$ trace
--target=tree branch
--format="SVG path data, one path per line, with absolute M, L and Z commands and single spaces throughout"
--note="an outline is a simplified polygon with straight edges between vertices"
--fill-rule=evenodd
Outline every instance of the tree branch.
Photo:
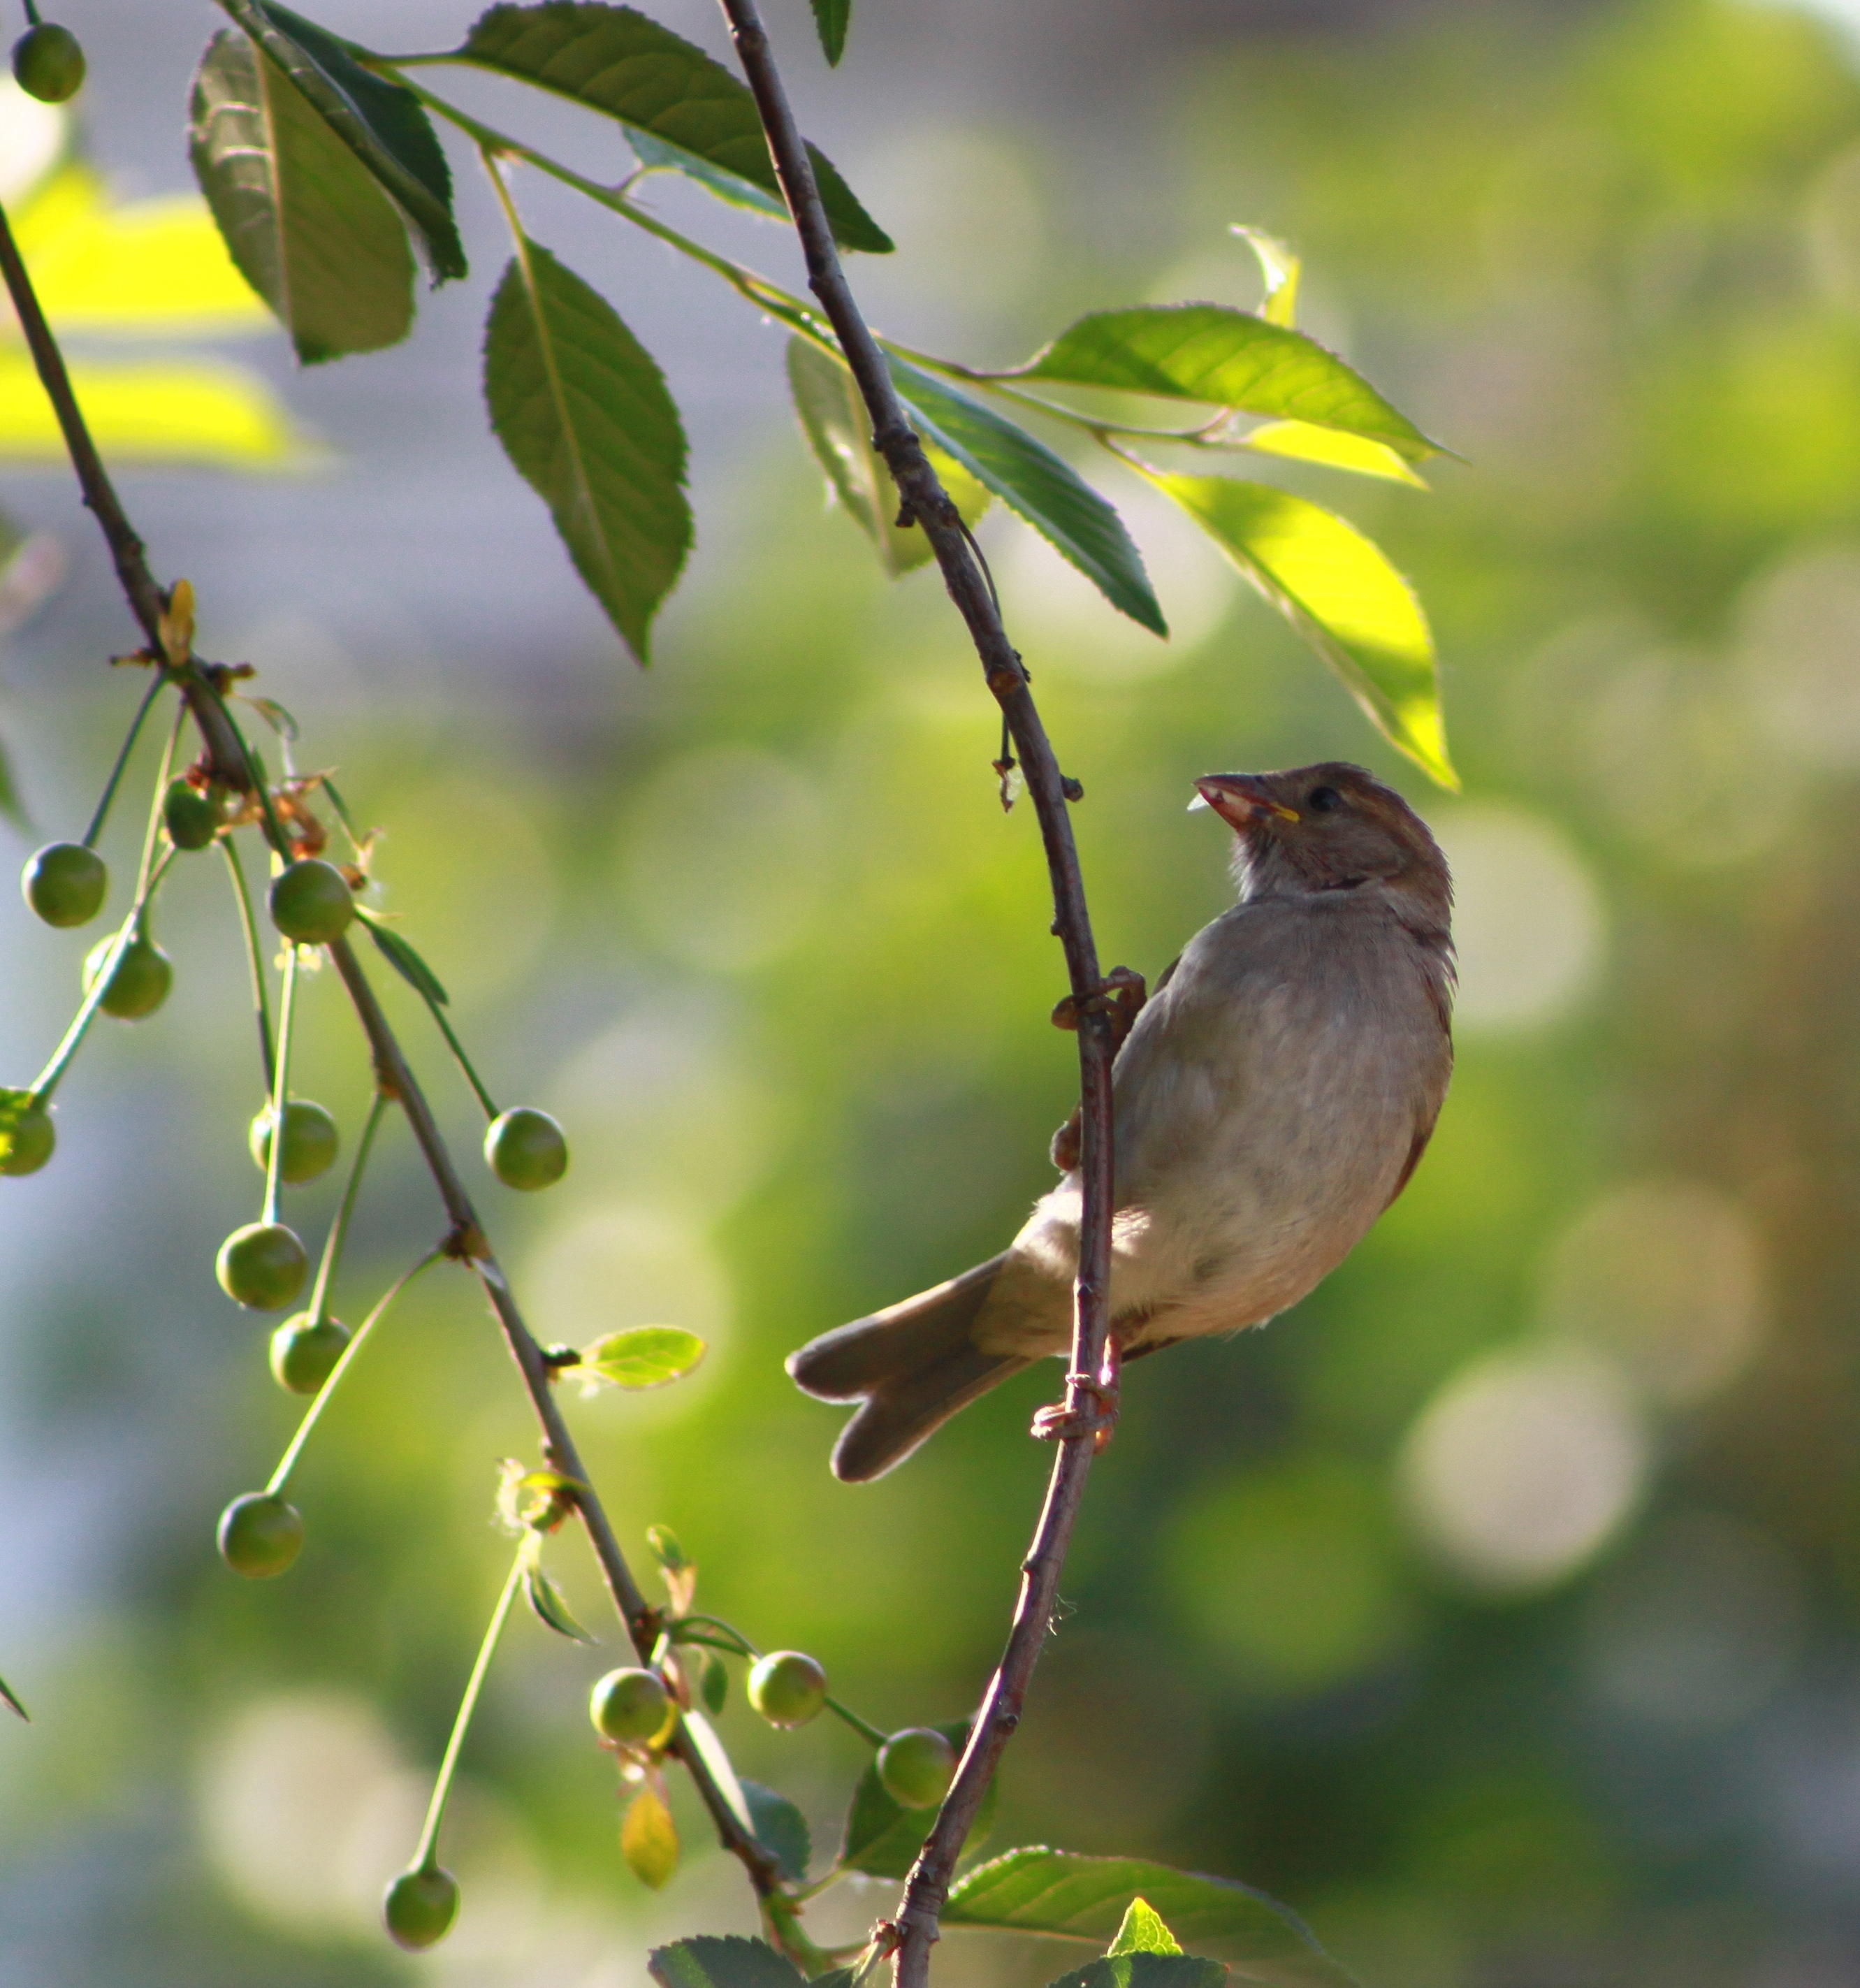
M 1094 1005 L 1101 979 L 1060 771 L 1029 689 L 1026 671 L 1009 639 L 960 518 L 911 428 L 881 349 L 858 310 L 841 266 L 803 140 L 795 121 L 754 0 L 720 0 L 803 251 L 810 286 L 831 323 L 873 424 L 874 439 L 914 519 L 931 539 L 949 594 L 962 617 L 1016 746 L 1042 832 L 1055 910 L 1053 931 L 1062 943 L 1080 1015 L 1082 1206 L 1073 1347 L 1063 1435 L 1023 1575 L 1006 1649 L 982 1701 L 952 1786 L 907 1883 L 897 1922 L 896 1988 L 922 1988 L 955 1861 L 1007 1740 L 1019 1722 L 1027 1687 L 1049 1628 L 1058 1582 L 1094 1449 L 1094 1384 L 1105 1354 L 1113 1196 L 1111 1069 L 1114 1051 L 1109 1018 Z

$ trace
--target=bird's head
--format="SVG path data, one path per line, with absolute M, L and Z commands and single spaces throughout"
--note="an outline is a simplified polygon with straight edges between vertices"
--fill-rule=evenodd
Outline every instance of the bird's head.
M 1229 823 L 1237 835 L 1235 867 L 1243 900 L 1270 894 L 1347 890 L 1371 883 L 1381 885 L 1417 928 L 1446 931 L 1452 905 L 1451 881 L 1445 858 L 1426 826 L 1400 795 L 1360 767 L 1345 762 L 1324 762 L 1286 772 L 1209 774 L 1196 780 L 1197 806 L 1208 806 Z

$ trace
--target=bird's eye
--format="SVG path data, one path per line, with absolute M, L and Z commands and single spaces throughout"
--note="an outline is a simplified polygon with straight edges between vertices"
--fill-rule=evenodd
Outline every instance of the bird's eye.
M 1334 810 L 1343 805 L 1342 797 L 1337 789 L 1329 786 L 1321 786 L 1311 790 L 1307 799 L 1307 806 L 1313 811 L 1324 812 Z

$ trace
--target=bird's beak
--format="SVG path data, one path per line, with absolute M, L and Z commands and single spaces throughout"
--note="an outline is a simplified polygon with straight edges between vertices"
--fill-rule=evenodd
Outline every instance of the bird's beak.
M 1220 774 L 1203 776 L 1196 781 L 1196 799 L 1189 803 L 1190 810 L 1210 808 L 1242 833 L 1265 818 L 1276 818 L 1294 823 L 1300 819 L 1297 811 L 1270 797 L 1259 776 L 1242 774 Z

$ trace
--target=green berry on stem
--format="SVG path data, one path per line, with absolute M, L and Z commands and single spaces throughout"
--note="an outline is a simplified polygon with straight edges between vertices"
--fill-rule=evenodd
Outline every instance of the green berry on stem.
M 384 1922 L 391 1938 L 403 1949 L 417 1952 L 436 1944 L 450 1929 L 458 1911 L 460 1888 L 451 1873 L 436 1866 L 428 1869 L 411 1869 L 401 1874 L 388 1887 L 384 1898 Z
M 531 1107 L 519 1107 L 502 1113 L 487 1129 L 484 1148 L 486 1162 L 499 1180 L 512 1188 L 533 1192 L 551 1186 L 562 1178 L 568 1165 L 568 1152 L 562 1128 L 551 1115 Z
M 303 858 L 288 864 L 271 883 L 269 902 L 272 922 L 286 938 L 306 945 L 324 945 L 340 938 L 354 917 L 354 894 L 341 870 L 320 858 Z
M 308 1311 L 294 1315 L 274 1330 L 270 1342 L 269 1363 L 276 1380 L 288 1391 L 312 1396 L 320 1391 L 349 1343 L 351 1336 L 348 1328 L 334 1318 L 317 1320 Z
M 662 1679 L 654 1671 L 631 1666 L 609 1672 L 597 1682 L 590 1692 L 590 1716 L 596 1730 L 609 1740 L 637 1743 L 651 1741 L 665 1729 L 671 1712 L 671 1698 Z
M 253 1222 L 235 1230 L 222 1245 L 216 1261 L 216 1275 L 224 1290 L 242 1305 L 259 1310 L 282 1310 L 299 1295 L 308 1273 L 309 1260 L 303 1243 L 291 1229 L 282 1224 Z
M 86 64 L 82 46 L 71 31 L 56 23 L 36 22 L 13 45 L 12 66 L 16 81 L 26 93 L 46 103 L 63 103 L 75 95 L 84 81 Z
M 957 1753 L 950 1740 L 932 1728 L 906 1729 L 892 1735 L 878 1752 L 876 1762 L 879 1779 L 886 1792 L 905 1808 L 928 1808 L 940 1804 L 955 1776 Z
M 272 1578 L 284 1573 L 296 1559 L 304 1538 L 304 1522 L 297 1510 L 279 1496 L 265 1493 L 246 1494 L 232 1501 L 221 1516 L 217 1536 L 219 1551 L 228 1566 L 245 1577 L 255 1579 Z
M 86 844 L 66 842 L 48 844 L 38 850 L 29 860 L 22 875 L 22 888 L 28 904 L 43 921 L 56 928 L 73 928 L 89 922 L 101 908 L 107 891 L 108 873 L 103 859 Z
M 325 1107 L 309 1100 L 292 1099 L 286 1102 L 279 1178 L 286 1184 L 298 1185 L 319 1177 L 333 1165 L 340 1148 L 340 1135 L 335 1120 Z M 269 1170 L 272 1111 L 269 1103 L 252 1120 L 249 1131 L 249 1146 L 255 1162 L 262 1172 Z
M 22 1177 L 36 1172 L 49 1161 L 56 1144 L 56 1131 L 49 1111 L 42 1105 L 18 1103 L 19 1094 L 15 1094 L 0 1116 L 0 1176 Z
M 138 934 L 123 948 L 112 972 L 100 1004 L 104 1012 L 117 1019 L 133 1021 L 147 1017 L 164 1005 L 171 987 L 174 970 L 170 955 L 145 934 Z M 100 941 L 86 957 L 82 982 L 87 993 L 91 989 L 115 942 L 113 938 Z
M 164 821 L 169 838 L 178 850 L 196 851 L 210 847 L 223 822 L 221 809 L 213 799 L 189 783 L 184 776 L 171 781 L 164 801 Z
M 799 1652 L 776 1652 L 759 1659 L 750 1671 L 747 1684 L 748 1697 L 753 1709 L 772 1725 L 786 1729 L 808 1723 L 823 1709 L 827 1693 L 827 1676 L 823 1667 L 813 1658 Z

